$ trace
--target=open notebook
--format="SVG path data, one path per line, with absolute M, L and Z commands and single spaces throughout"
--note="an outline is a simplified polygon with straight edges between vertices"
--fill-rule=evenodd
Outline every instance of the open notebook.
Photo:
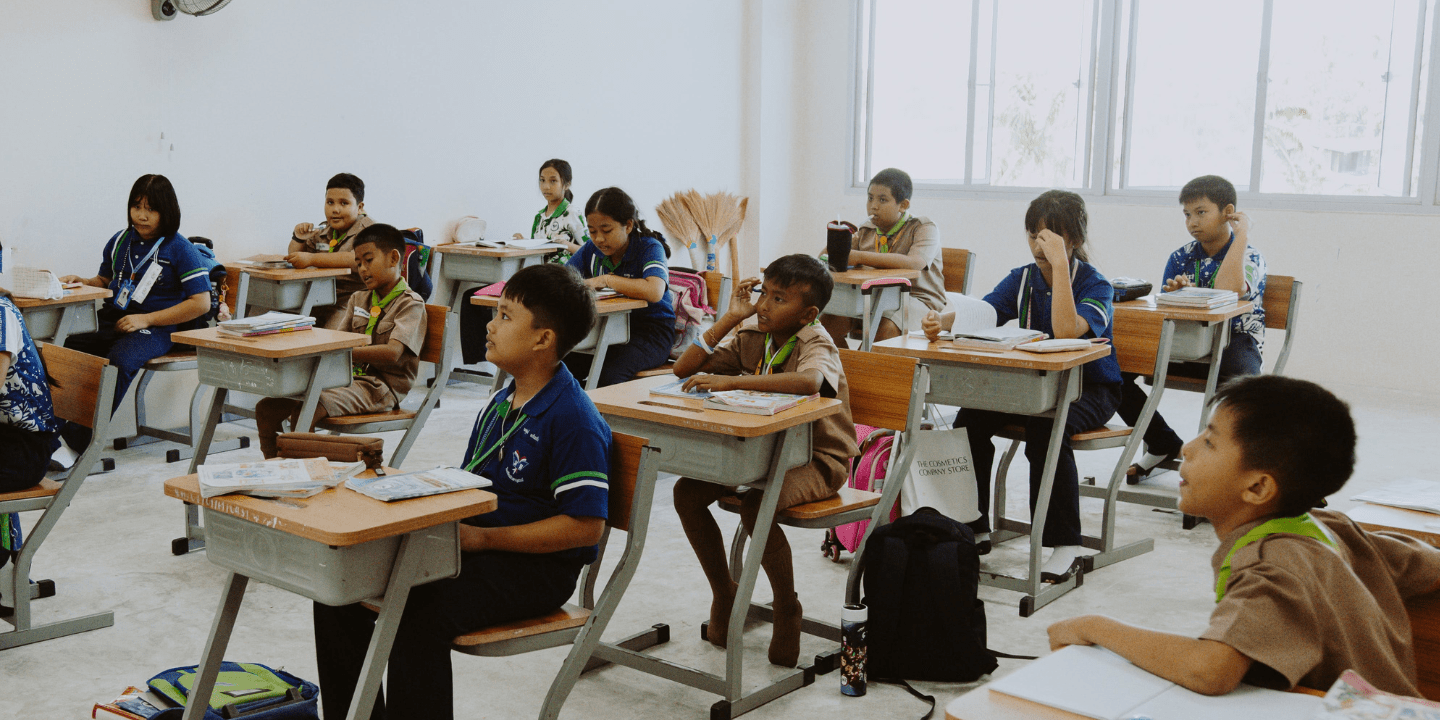
M 1322 707 L 1321 697 L 1263 689 L 1243 684 L 1229 694 L 1211 697 L 1195 693 L 1137 667 L 1113 652 L 1098 647 L 1070 646 L 1033 662 L 1021 669 L 987 686 L 990 690 L 1032 701 L 1098 720 L 1128 720 L 1139 716 L 1161 720 L 1172 718 L 1191 720 L 1232 720 L 1236 718 L 1264 718 L 1268 720 L 1308 720 Z

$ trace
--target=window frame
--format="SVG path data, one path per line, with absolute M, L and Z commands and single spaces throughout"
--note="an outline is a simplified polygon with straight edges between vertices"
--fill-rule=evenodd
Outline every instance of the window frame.
M 1174 205 L 1177 189 L 1126 188 L 1128 158 L 1138 24 L 1133 22 L 1140 0 L 1094 0 L 1090 49 L 1090 88 L 1084 132 L 1082 186 L 1070 188 L 1090 201 L 1105 204 Z M 1411 93 L 1413 105 L 1424 87 L 1424 106 L 1408 117 L 1405 187 L 1415 193 L 1408 197 L 1296 194 L 1247 190 L 1238 193 L 1247 208 L 1316 211 L 1423 214 L 1440 213 L 1440 40 L 1440 2 L 1429 8 L 1429 0 L 1421 0 Z M 852 0 L 853 49 L 852 152 L 847 168 L 849 189 L 863 191 L 873 173 L 870 117 L 873 113 L 875 17 L 883 0 Z M 1050 188 L 975 184 L 974 179 L 979 3 L 991 0 L 972 0 L 970 59 L 968 75 L 964 183 L 916 182 L 915 190 L 928 196 L 950 199 L 994 199 L 1019 200 Z M 1256 106 L 1248 187 L 1258 187 L 1261 173 L 1268 83 L 1256 82 Z M 1263 0 L 1262 25 L 1256 78 L 1268 76 L 1274 0 Z M 993 123 L 994 64 L 991 60 L 989 88 Z M 1417 134 L 1415 126 L 1423 119 L 1430 119 Z

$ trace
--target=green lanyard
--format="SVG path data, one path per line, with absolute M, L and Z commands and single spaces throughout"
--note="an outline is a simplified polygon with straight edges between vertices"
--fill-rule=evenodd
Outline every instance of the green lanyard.
M 776 365 L 782 365 L 788 359 L 797 343 L 798 335 L 793 336 L 777 351 L 772 351 L 771 336 L 767 333 L 765 337 L 765 351 L 763 359 L 756 369 L 756 375 L 763 375 L 772 374 Z
M 880 232 L 877 226 L 877 248 L 880 253 L 888 253 L 891 239 L 906 225 L 909 219 L 908 212 L 906 212 L 888 232 Z
M 1207 287 L 1213 289 L 1218 271 L 1211 275 L 1208 286 L 1201 283 L 1200 270 L 1202 260 L 1197 259 L 1193 265 L 1193 281 L 1192 285 L 1196 287 Z M 1232 231 L 1230 239 L 1227 243 L 1227 249 L 1233 245 L 1234 235 Z
M 1315 539 L 1334 549 L 1336 544 L 1327 531 L 1306 513 L 1299 516 L 1275 518 L 1258 525 L 1237 540 L 1226 556 L 1217 577 L 1216 584 L 1216 603 L 1220 602 L 1226 591 L 1226 586 L 1231 575 L 1233 558 L 1240 549 L 1273 534 L 1286 533 Z
M 508 399 L 491 407 L 494 412 L 487 411 L 489 422 L 485 424 L 481 433 L 476 436 L 476 455 L 464 465 L 467 471 L 472 472 L 486 460 L 510 438 L 523 424 L 528 418 L 525 414 L 520 413 L 508 431 L 504 431 L 503 422 L 504 418 L 510 414 L 511 407 Z M 499 421 L 502 432 L 500 438 L 487 449 L 480 453 L 481 445 L 495 425 Z
M 405 280 L 400 278 L 390 292 L 385 295 L 383 299 L 376 300 L 376 295 L 374 291 L 371 292 L 371 306 L 369 310 L 369 316 L 364 333 L 368 336 L 373 336 L 374 330 L 384 308 L 396 298 L 409 289 Z
M 1023 271 L 1019 289 L 1016 298 L 1020 328 L 1031 329 L 1031 318 L 1033 303 L 1033 288 L 1030 283 L 1031 271 L 1028 265 Z M 1072 259 L 1070 266 L 1070 276 L 1073 284 L 1075 275 L 1078 269 L 1078 259 Z
M 532 226 L 531 236 L 533 239 L 543 220 L 551 220 L 563 214 L 568 208 L 569 200 L 562 200 L 555 212 L 551 214 L 548 218 L 544 216 L 544 209 L 535 216 Z
M 348 233 L 348 231 L 331 230 L 331 237 L 329 241 L 326 245 L 326 252 L 335 252 L 335 248 L 344 240 Z
M 597 277 L 602 274 L 601 269 L 606 270 L 613 275 L 618 268 L 620 263 L 611 261 L 612 260 L 597 249 L 591 259 L 591 277 Z

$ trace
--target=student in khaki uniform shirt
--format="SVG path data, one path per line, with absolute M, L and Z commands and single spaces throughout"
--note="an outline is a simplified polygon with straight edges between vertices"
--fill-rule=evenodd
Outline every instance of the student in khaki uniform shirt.
M 1227 383 L 1215 397 L 1217 406 L 1205 431 L 1183 447 L 1180 510 L 1210 519 L 1221 542 L 1213 558 L 1217 602 L 1207 630 L 1197 639 L 1133 627 L 1101 616 L 1084 616 L 1056 623 L 1049 628 L 1052 649 L 1077 643 L 1107 647 L 1143 668 L 1194 691 L 1214 695 L 1230 692 L 1241 682 L 1280 689 L 1302 686 L 1325 691 L 1349 667 L 1383 691 L 1418 697 L 1411 629 L 1404 600 L 1440 589 L 1440 551 L 1399 533 L 1368 533 L 1340 513 L 1311 509 L 1342 487 L 1354 468 L 1355 429 L 1346 405 L 1323 388 L 1303 380 L 1265 374 Z
M 418 372 L 419 357 L 426 331 L 426 314 L 423 300 L 407 286 L 400 274 L 404 240 L 399 230 L 389 225 L 375 224 L 363 230 L 355 240 L 356 273 L 367 289 L 352 294 L 343 308 L 343 329 L 372 336 L 371 345 L 353 350 L 353 379 L 348 386 L 322 391 L 316 413 L 315 422 L 328 417 L 384 412 L 395 409 L 407 394 Z M 301 400 L 288 398 L 266 398 L 257 403 L 256 416 L 262 454 L 268 459 L 276 455 L 276 438 L 283 420 L 289 418 L 296 423 Z
M 844 403 L 844 410 L 814 423 L 811 463 L 787 471 L 777 510 L 832 496 L 848 479 L 847 461 L 858 454 L 845 377 L 837 349 L 826 332 L 813 323 L 834 288 L 828 271 L 815 257 L 791 254 L 768 265 L 763 283 L 754 277 L 740 282 L 727 311 L 675 364 L 675 376 L 689 379 L 684 389 L 703 391 L 748 389 L 837 398 Z M 675 508 L 714 594 L 706 637 L 714 644 L 724 647 L 736 588 L 730 577 L 722 535 L 708 507 L 734 489 L 683 477 L 674 488 Z M 775 595 L 773 634 L 768 657 L 773 664 L 794 667 L 798 658 L 802 609 L 795 592 L 791 549 L 779 524 L 772 526 L 761 562 Z M 752 529 L 758 512 L 760 492 L 744 494 L 742 521 Z M 740 323 L 755 315 L 757 322 L 740 329 Z M 759 290 L 760 298 L 752 304 L 752 293 Z
M 365 186 L 361 179 L 349 173 L 339 173 L 327 182 L 325 207 L 326 221 L 318 226 L 311 223 L 296 224 L 287 252 L 286 260 L 296 268 L 320 267 L 325 268 L 353 268 L 355 264 L 354 244 L 359 232 L 375 223 L 364 211 Z M 339 314 L 348 295 L 365 289 L 365 285 L 354 273 L 336 279 L 337 304 L 314 307 L 313 312 L 319 326 L 338 330 L 343 324 Z
M 914 185 L 908 174 L 896 168 L 887 168 L 874 175 L 867 192 L 867 212 L 870 216 L 853 237 L 849 264 L 880 268 L 920 270 L 920 277 L 912 282 L 908 308 L 910 325 L 916 328 L 929 311 L 943 312 L 947 306 L 939 230 L 934 222 L 925 217 L 908 214 Z M 849 347 L 845 339 L 852 330 L 860 329 L 860 319 L 822 314 L 821 321 L 840 347 Z M 881 340 L 901 335 L 899 309 L 883 314 L 876 337 Z

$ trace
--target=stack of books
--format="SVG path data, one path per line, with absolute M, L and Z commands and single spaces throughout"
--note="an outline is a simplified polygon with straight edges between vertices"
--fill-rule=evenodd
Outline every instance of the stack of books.
M 1047 335 L 1041 331 L 1016 327 L 1003 326 L 960 332 L 953 332 L 953 347 L 969 350 L 996 352 L 1003 352 L 1011 350 L 1022 344 L 1045 339 Z
M 1210 309 L 1232 304 L 1238 301 L 1238 295 L 1233 291 L 1194 287 L 1186 287 L 1176 291 L 1160 293 L 1156 298 L 1157 305 L 1177 307 Z
M 806 396 L 804 395 L 746 390 L 714 391 L 704 400 L 703 408 L 768 416 L 774 415 L 802 404 L 819 398 L 818 394 Z
M 363 479 L 351 479 L 346 482 L 346 487 L 374 499 L 386 502 L 479 488 L 492 486 L 490 479 L 454 467 L 438 467 L 431 470 Z
M 197 469 L 200 490 L 203 499 L 233 493 L 240 493 L 259 497 L 284 498 L 301 498 L 313 496 L 364 470 L 364 462 L 348 464 L 332 463 L 323 458 L 304 459 L 275 459 L 256 462 L 202 465 Z
M 224 335 L 239 337 L 248 337 L 313 329 L 315 317 L 275 311 L 270 311 L 258 316 L 229 320 L 219 323 L 219 332 Z

